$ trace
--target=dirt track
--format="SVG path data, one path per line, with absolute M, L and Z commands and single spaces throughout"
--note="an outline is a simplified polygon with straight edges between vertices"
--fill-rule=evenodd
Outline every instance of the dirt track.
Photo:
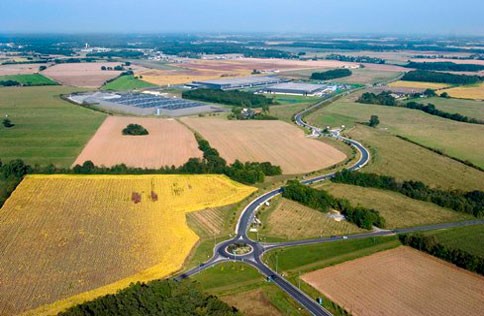
M 347 310 L 353 315 L 386 315 L 390 316 L 421 315 L 477 315 L 482 315 L 482 311 L 484 299 L 484 278 L 478 275 L 456 267 L 439 259 L 413 249 L 403 246 L 398 248 L 382 252 L 303 275 L 302 279 Z
M 129 117 L 108 117 L 77 158 L 74 164 L 81 164 L 87 160 L 91 160 L 97 165 L 111 166 L 117 164 L 123 163 L 130 167 L 159 168 L 165 166 L 179 166 L 187 162 L 190 157 L 202 157 L 195 139 L 192 133 L 185 127 L 177 121 L 168 119 L 145 118 Z M 123 136 L 122 131 L 129 123 L 136 123 L 141 125 L 147 129 L 150 134 L 146 136 Z
M 221 156 L 229 162 L 233 162 L 237 159 L 243 162 L 249 161 L 262 162 L 267 161 L 280 166 L 285 174 L 296 174 L 319 170 L 337 163 L 345 159 L 346 155 L 329 145 L 317 140 L 307 138 L 301 130 L 291 124 L 279 121 L 233 121 L 209 118 L 184 118 L 183 121 L 196 130 L 205 138 L 220 152 Z

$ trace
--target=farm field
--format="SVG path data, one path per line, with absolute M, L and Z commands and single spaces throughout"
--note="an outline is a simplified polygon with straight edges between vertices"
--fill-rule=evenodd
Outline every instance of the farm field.
M 2 115 L 8 114 L 15 126 L 9 129 L 0 128 L 0 158 L 5 161 L 19 158 L 30 164 L 47 165 L 51 163 L 61 167 L 67 167 L 71 165 L 89 139 L 100 125 L 106 116 L 102 113 L 92 111 L 61 100 L 59 95 L 74 92 L 72 88 L 53 86 L 47 87 L 13 87 L 1 89 L 0 108 Z
M 51 79 L 47 78 L 40 74 L 19 74 L 17 75 L 12 75 L 0 76 L 0 81 L 4 81 L 11 80 L 16 81 L 25 86 L 38 86 L 53 85 L 57 85 L 57 83 Z
M 39 67 L 42 66 L 47 66 L 47 64 L 39 63 L 41 64 L 37 64 L 33 63 L 35 64 L 10 64 L 0 65 L 0 76 L 12 75 L 29 74 L 33 74 L 39 72 Z
M 64 85 L 69 86 L 95 88 L 97 88 L 103 85 L 106 81 L 117 77 L 122 71 L 107 70 L 102 72 L 101 66 L 114 67 L 122 64 L 119 62 L 104 62 L 100 63 L 68 63 L 58 64 L 48 68 L 42 72 L 42 74 Z
M 199 238 L 186 224 L 186 214 L 200 209 L 218 207 L 238 202 L 256 190 L 218 175 L 71 175 L 32 175 L 26 177 L 0 211 L 0 249 L 2 253 L 0 260 L 0 272 L 2 276 L 0 287 L 0 315 L 11 315 L 30 310 L 31 315 L 53 314 L 71 305 L 118 290 L 133 282 L 165 277 L 181 268 L 187 256 Z
M 438 90 L 443 89 L 449 86 L 450 85 L 438 83 L 425 82 L 409 81 L 404 81 L 400 80 L 398 81 L 392 82 L 388 84 L 389 87 L 396 88 L 405 88 L 426 89 L 431 89 Z
M 461 249 L 471 253 L 478 256 L 484 257 L 484 225 L 477 225 L 473 226 L 457 228 L 436 231 L 432 231 L 427 233 L 426 234 L 435 236 L 439 242 L 449 247 Z
M 280 166 L 285 174 L 295 174 L 304 173 L 325 168 L 344 160 L 346 155 L 327 144 L 313 139 L 306 138 L 303 131 L 292 125 L 281 121 L 233 121 L 208 118 L 183 118 L 182 121 L 201 134 L 215 148 L 220 152 L 221 156 L 229 162 L 233 162 L 237 159 L 243 162 L 248 161 L 262 162 L 267 161 Z
M 367 208 L 373 208 L 380 212 L 386 222 L 385 228 L 389 229 L 415 226 L 472 219 L 473 217 L 464 213 L 460 213 L 449 209 L 443 208 L 429 202 L 415 200 L 398 193 L 389 191 L 343 184 L 333 183 L 320 185 L 320 187 L 336 197 L 348 199 L 354 205 L 361 205 Z
M 293 201 L 282 198 L 274 198 L 271 203 L 274 203 L 265 210 L 259 211 L 258 215 L 263 224 L 263 229 L 259 231 L 259 236 L 289 240 L 294 240 L 312 238 L 323 236 L 340 235 L 345 235 L 363 232 L 366 231 L 350 223 L 345 221 L 338 222 L 330 218 L 326 214 L 310 208 Z
M 211 79 L 219 79 L 225 77 L 233 77 L 248 76 L 252 73 L 253 69 L 270 72 L 276 71 L 306 69 L 309 68 L 333 68 L 353 64 L 336 61 L 306 61 L 273 59 L 246 58 L 240 58 L 231 60 L 189 60 L 181 64 L 173 64 L 163 65 L 163 68 L 173 65 L 173 69 L 145 69 L 134 72 L 137 75 L 143 75 L 143 80 L 158 85 L 167 85 L 187 83 L 193 81 L 201 81 Z
M 73 164 L 81 164 L 85 161 L 89 160 L 93 161 L 95 165 L 111 166 L 123 163 L 130 167 L 155 168 L 174 165 L 179 166 L 183 164 L 193 157 L 202 157 L 202 152 L 198 149 L 198 145 L 192 132 L 187 128 L 176 120 L 170 119 L 147 118 L 116 116 L 109 116 L 104 122 L 82 151 Z M 148 129 L 149 135 L 139 136 L 132 136 L 122 135 L 122 131 L 127 125 L 132 123 L 139 124 Z
M 386 130 L 394 134 L 404 136 L 418 143 L 441 151 L 451 156 L 470 161 L 480 167 L 484 167 L 484 153 L 482 149 L 484 142 L 484 126 L 482 125 L 458 122 L 430 115 L 421 111 L 403 108 L 399 108 L 377 105 L 361 104 L 354 102 L 357 94 L 353 94 L 314 112 L 307 117 L 308 121 L 317 126 L 337 126 L 343 124 L 348 127 L 354 126 L 356 122 L 367 122 L 371 115 L 378 115 L 380 120 L 379 129 Z
M 435 105 L 437 109 L 452 113 L 458 113 L 473 118 L 484 120 L 484 102 L 480 101 L 449 98 L 434 97 L 432 98 L 428 98 L 423 101 L 415 101 L 417 102 L 426 103 L 424 104 L 430 103 Z
M 484 99 L 484 83 L 480 83 L 480 84 L 465 86 L 461 86 L 448 89 L 442 90 L 442 92 L 447 92 L 451 97 L 456 98 L 467 99 L 471 99 L 483 101 Z
M 156 86 L 154 85 L 139 79 L 135 78 L 135 76 L 131 75 L 126 75 L 116 78 L 116 79 L 105 84 L 102 88 L 104 90 L 127 90 L 140 89 L 154 87 Z
M 401 245 L 396 236 L 389 236 L 387 237 L 379 237 L 350 240 L 342 240 L 325 243 L 284 248 L 271 251 L 264 255 L 264 261 L 274 269 L 277 262 L 280 273 L 292 275 L 297 272 L 306 272 L 311 271 L 375 253 L 380 251 L 394 248 Z
M 484 173 L 478 170 L 451 159 L 443 156 L 399 138 L 385 131 L 371 128 L 361 125 L 357 125 L 347 133 L 351 137 L 362 142 L 370 149 L 372 156 L 372 162 L 364 167 L 364 172 L 374 173 L 396 177 L 399 181 L 408 180 L 417 180 L 433 187 L 440 187 L 447 190 L 458 189 L 468 191 L 477 190 L 484 190 L 484 184 L 482 180 Z
M 441 315 L 445 314 L 454 315 L 481 315 L 482 309 L 484 277 L 471 273 L 428 255 L 407 247 L 400 247 L 306 274 L 302 276 L 303 280 L 343 307 L 353 315 Z

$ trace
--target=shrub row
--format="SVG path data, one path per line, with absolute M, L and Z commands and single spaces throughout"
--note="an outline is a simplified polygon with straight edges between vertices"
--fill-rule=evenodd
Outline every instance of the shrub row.
M 373 209 L 362 208 L 361 206 L 353 207 L 347 199 L 339 199 L 332 196 L 324 190 L 318 190 L 302 184 L 297 181 L 289 181 L 287 185 L 283 189 L 282 197 L 289 199 L 300 203 L 304 205 L 322 212 L 327 212 L 331 209 L 336 209 L 342 212 L 348 221 L 353 223 L 360 227 L 368 230 L 375 226 L 382 228 L 384 228 L 385 224 L 384 218 L 380 216 L 379 212 Z
M 469 213 L 477 217 L 484 217 L 484 192 L 476 190 L 471 192 L 453 191 L 447 191 L 431 188 L 419 181 L 408 181 L 398 182 L 395 178 L 388 176 L 384 176 L 370 173 L 352 172 L 348 170 L 344 170 L 336 173 L 337 174 L 330 180 L 334 182 L 382 189 L 398 192 L 414 199 L 431 202 L 440 206 L 452 209 L 459 212 Z
M 182 98 L 201 101 L 225 104 L 238 106 L 250 108 L 255 108 L 264 106 L 274 104 L 274 100 L 263 95 L 259 94 L 254 94 L 250 92 L 247 92 L 235 90 L 228 91 L 211 89 L 195 89 L 182 92 Z

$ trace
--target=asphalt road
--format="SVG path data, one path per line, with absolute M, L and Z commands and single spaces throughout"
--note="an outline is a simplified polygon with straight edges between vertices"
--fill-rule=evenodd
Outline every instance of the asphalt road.
M 214 254 L 212 258 L 196 267 L 176 277 L 175 280 L 180 280 L 194 275 L 221 262 L 234 261 L 244 262 L 254 267 L 263 275 L 289 295 L 314 316 L 328 316 L 333 315 L 317 303 L 315 299 L 311 298 L 275 271 L 262 262 L 262 257 L 265 252 L 276 248 L 332 242 L 345 239 L 357 239 L 420 231 L 484 224 L 484 220 L 476 220 L 452 223 L 448 223 L 392 230 L 382 230 L 365 233 L 346 236 L 342 236 L 276 243 L 262 243 L 250 239 L 247 234 L 256 213 L 259 207 L 274 197 L 282 193 L 282 187 L 263 194 L 252 201 L 245 207 L 240 216 L 236 226 L 235 237 L 217 244 L 214 248 Z M 354 140 L 340 136 L 339 133 L 333 133 L 332 137 L 344 142 L 355 148 L 359 154 L 359 159 L 347 169 L 354 171 L 363 167 L 369 162 L 371 157 L 369 151 L 360 143 Z M 322 101 L 295 115 L 294 119 L 297 125 L 304 127 L 317 134 L 321 134 L 321 130 L 305 122 L 302 118 L 304 114 L 326 102 L 330 102 L 339 97 L 334 97 Z M 227 247 L 234 243 L 243 243 L 249 245 L 253 250 L 249 253 L 237 256 L 227 252 Z M 329 179 L 335 175 L 331 173 L 301 181 L 301 183 L 308 185 Z

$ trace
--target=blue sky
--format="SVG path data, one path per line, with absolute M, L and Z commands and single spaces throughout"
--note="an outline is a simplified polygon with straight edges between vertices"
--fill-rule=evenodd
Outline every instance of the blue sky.
M 180 0 L 174 1 L 156 0 L 0 0 L 0 33 L 9 32 L 48 32 L 69 33 L 96 32 L 100 33 L 113 32 L 131 33 L 136 32 L 244 32 L 319 33 L 368 33 L 405 34 L 484 35 L 484 0 L 330 0 L 280 0 L 276 1 L 260 0 Z

